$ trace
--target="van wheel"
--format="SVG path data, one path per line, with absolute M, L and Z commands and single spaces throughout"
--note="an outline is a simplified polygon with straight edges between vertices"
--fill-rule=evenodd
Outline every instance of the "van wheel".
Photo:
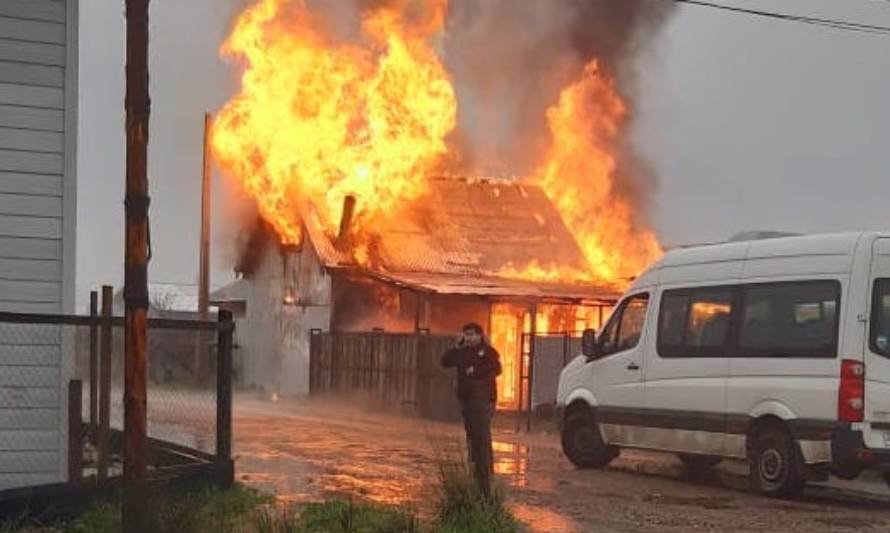
M 689 474 L 702 474 L 708 472 L 721 462 L 722 458 L 714 456 L 689 454 L 677 454 L 680 460 Z
M 786 431 L 772 427 L 766 427 L 756 435 L 752 446 L 749 451 L 750 478 L 753 489 L 762 494 L 773 497 L 792 497 L 800 493 L 804 484 L 803 468 L 797 445 L 792 438 Z
M 602 468 L 608 465 L 618 454 L 618 448 L 606 446 L 603 441 L 597 424 L 589 414 L 583 413 L 575 413 L 566 417 L 562 431 L 561 440 L 563 451 L 569 460 L 578 468 Z

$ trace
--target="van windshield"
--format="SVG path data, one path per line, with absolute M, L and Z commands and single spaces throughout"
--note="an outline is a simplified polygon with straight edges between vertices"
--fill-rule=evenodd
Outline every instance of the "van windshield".
M 881 279 L 876 281 L 874 290 L 873 303 L 873 309 L 871 333 L 871 347 L 874 352 L 882 355 L 890 357 L 890 279 Z

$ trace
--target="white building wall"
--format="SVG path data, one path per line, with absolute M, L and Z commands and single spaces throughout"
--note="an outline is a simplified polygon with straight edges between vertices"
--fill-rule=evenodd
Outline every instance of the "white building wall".
M 246 336 L 242 356 L 244 364 L 244 384 L 256 386 L 267 392 L 290 396 L 306 395 L 309 391 L 309 351 L 310 333 L 312 329 L 328 330 L 330 322 L 331 282 L 311 246 L 307 244 L 298 251 L 283 252 L 276 246 L 267 246 L 263 257 L 251 280 L 247 304 Z
M 73 312 L 74 306 L 76 195 L 77 77 L 77 0 L 0 0 L 0 311 L 44 313 Z M 67 480 L 67 383 L 73 369 L 70 332 L 54 326 L 16 326 L 0 324 L 0 490 Z

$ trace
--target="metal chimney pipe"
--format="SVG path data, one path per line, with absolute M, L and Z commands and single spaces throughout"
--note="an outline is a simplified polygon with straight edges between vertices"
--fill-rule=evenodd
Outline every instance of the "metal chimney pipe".
M 340 244 L 344 243 L 349 237 L 354 216 L 356 200 L 353 195 L 346 195 L 344 199 L 339 231 L 337 238 L 337 243 Z

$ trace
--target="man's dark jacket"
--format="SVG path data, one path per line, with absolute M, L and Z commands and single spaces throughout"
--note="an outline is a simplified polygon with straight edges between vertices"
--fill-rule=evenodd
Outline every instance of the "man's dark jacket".
M 483 343 L 476 346 L 465 345 L 450 349 L 442 356 L 442 366 L 447 367 L 457 367 L 458 384 L 457 395 L 462 403 L 483 398 L 495 405 L 497 399 L 497 393 L 496 378 L 501 374 L 501 366 L 499 353 L 490 345 Z

